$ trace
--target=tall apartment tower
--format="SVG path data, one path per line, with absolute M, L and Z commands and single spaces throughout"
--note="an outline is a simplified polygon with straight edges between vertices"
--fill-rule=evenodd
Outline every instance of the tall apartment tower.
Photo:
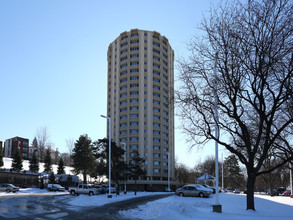
M 124 32 L 109 45 L 108 50 L 108 89 L 107 114 L 111 119 L 111 137 L 117 144 L 126 145 L 126 159 L 128 163 L 132 163 L 132 158 L 138 153 L 140 157 L 145 158 L 146 176 L 138 181 L 144 188 L 165 187 L 168 182 L 168 171 L 170 177 L 174 179 L 174 74 L 174 52 L 171 47 L 167 38 L 163 36 L 158 32 L 133 29 L 128 32 Z

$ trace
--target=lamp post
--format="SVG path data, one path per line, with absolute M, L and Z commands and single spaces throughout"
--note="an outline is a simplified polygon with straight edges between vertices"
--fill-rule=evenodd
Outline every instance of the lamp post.
M 124 155 L 124 162 L 126 166 L 126 149 L 127 151 L 126 147 L 126 143 L 122 142 L 120 142 L 124 147 L 125 152 Z M 124 176 L 124 194 L 127 194 L 126 181 L 126 176 Z
M 168 192 L 172 191 L 170 189 L 170 153 L 169 152 L 167 153 L 168 157 Z
M 215 144 L 215 165 L 216 183 L 216 202 L 214 206 L 213 204 L 213 212 L 216 212 L 221 213 L 222 211 L 222 207 L 219 202 L 219 181 L 218 162 L 218 147 L 219 133 L 218 120 L 219 122 L 218 113 L 218 106 L 217 87 L 217 72 L 216 67 L 217 65 L 218 53 L 216 53 L 214 68 L 214 87 L 215 85 L 214 93 L 215 99 L 214 103 L 215 107 L 214 111 L 215 123 L 215 139 L 216 137 Z
M 111 191 L 111 118 L 103 115 L 101 115 L 101 117 L 106 118 L 108 121 L 109 119 L 109 193 L 107 197 L 110 198 L 112 198 Z

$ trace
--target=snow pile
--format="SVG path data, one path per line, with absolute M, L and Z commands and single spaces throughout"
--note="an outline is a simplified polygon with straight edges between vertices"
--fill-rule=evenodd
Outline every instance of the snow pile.
M 101 206 L 109 203 L 121 201 L 133 198 L 135 198 L 149 195 L 166 194 L 164 193 L 156 192 L 158 193 L 152 192 L 138 192 L 136 196 L 135 197 L 134 192 L 127 192 L 127 194 L 123 194 L 123 192 L 118 196 L 115 194 L 112 195 L 112 198 L 107 198 L 107 196 L 106 194 L 102 194 L 93 196 L 84 195 L 82 194 L 78 196 L 71 196 L 70 200 L 68 202 L 69 205 L 74 206 L 86 207 L 93 206 Z
M 246 195 L 220 194 L 220 202 L 222 206 L 222 213 L 216 213 L 212 212 L 212 206 L 215 202 L 215 198 L 182 197 L 174 196 L 150 202 L 135 209 L 119 212 L 124 216 L 128 218 L 149 220 L 153 219 L 158 220 L 179 220 L 177 219 L 184 220 L 199 219 L 212 220 L 217 219 L 224 220 L 228 219 L 235 220 L 257 220 L 261 219 L 270 220 L 280 219 L 285 220 L 292 220 L 293 212 L 293 198 L 283 197 L 257 196 L 255 199 L 255 206 L 257 211 L 246 211 Z

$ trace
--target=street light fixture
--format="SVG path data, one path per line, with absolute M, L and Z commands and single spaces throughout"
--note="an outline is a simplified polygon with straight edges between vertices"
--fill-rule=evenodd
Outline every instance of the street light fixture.
M 127 151 L 126 147 L 126 143 L 122 142 L 120 142 L 124 147 L 125 152 L 124 155 L 124 162 L 126 165 L 126 149 Z M 124 194 L 127 194 L 126 181 L 126 177 L 124 177 Z
M 103 115 L 101 115 L 101 117 L 106 118 L 108 121 L 109 119 L 109 193 L 107 197 L 110 198 L 112 198 L 111 191 L 111 118 Z
M 219 128 L 218 124 L 219 120 L 218 115 L 218 106 L 217 87 L 217 72 L 216 67 L 217 65 L 218 53 L 216 53 L 214 68 L 214 81 L 215 87 L 214 91 L 215 101 L 215 107 L 214 111 L 215 111 L 214 115 L 215 119 L 215 139 L 216 137 L 215 144 L 215 165 L 216 183 L 216 202 L 214 206 L 213 204 L 213 212 L 216 212 L 221 213 L 222 211 L 222 207 L 219 202 L 219 181 L 218 162 L 218 148 L 219 132 Z

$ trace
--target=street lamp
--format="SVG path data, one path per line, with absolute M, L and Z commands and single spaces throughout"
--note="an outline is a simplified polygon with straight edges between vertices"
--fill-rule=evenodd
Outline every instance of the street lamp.
M 168 192 L 172 191 L 170 189 L 170 153 L 169 152 L 167 153 L 168 157 Z
M 124 155 L 124 160 L 126 166 L 126 149 L 127 151 L 126 147 L 126 143 L 122 142 L 120 142 L 124 147 L 125 152 Z M 124 194 L 127 194 L 126 181 L 126 177 L 125 175 L 124 177 Z M 126 175 L 126 173 L 124 174 Z
M 215 119 L 215 139 L 216 137 L 215 144 L 215 165 L 216 183 L 216 202 L 214 206 L 213 204 L 213 212 L 216 212 L 221 213 L 222 211 L 222 207 L 219 202 L 219 181 L 218 162 L 218 147 L 219 133 L 218 120 L 219 122 L 218 113 L 218 106 L 217 87 L 217 72 L 216 67 L 217 65 L 218 53 L 216 53 L 214 68 L 214 82 L 215 90 L 214 88 L 215 104 L 214 102 L 215 107 L 214 111 L 215 111 L 214 115 Z
M 101 117 L 106 118 L 108 121 L 109 119 L 109 193 L 107 197 L 110 198 L 112 198 L 111 191 L 111 118 L 103 115 L 101 115 Z

